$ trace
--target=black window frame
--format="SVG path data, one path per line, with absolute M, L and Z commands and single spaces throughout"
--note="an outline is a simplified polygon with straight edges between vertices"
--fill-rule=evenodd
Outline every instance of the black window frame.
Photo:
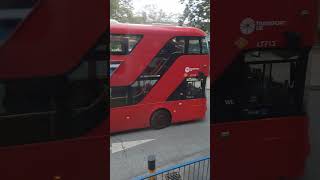
M 77 65 L 63 74 L 49 76 L 12 79 L 1 79 L 0 83 L 2 83 L 7 87 L 8 83 L 15 84 L 23 88 L 25 83 L 27 84 L 31 92 L 32 88 L 37 90 L 41 86 L 40 93 L 32 93 L 37 96 L 36 98 L 43 99 L 38 95 L 42 93 L 50 98 L 50 102 L 48 102 L 51 109 L 40 111 L 35 110 L 26 112 L 3 112 L 0 115 L 0 125 L 6 125 L 2 127 L 10 127 L 10 135 L 6 136 L 1 131 L 0 142 L 0 147 L 6 147 L 10 146 L 58 141 L 80 137 L 87 133 L 107 119 L 106 113 L 107 104 L 105 100 L 107 95 L 108 88 L 104 87 L 108 80 L 106 73 L 105 77 L 98 75 L 98 69 L 95 67 L 95 74 L 90 75 L 92 69 L 87 68 L 85 79 L 77 79 L 76 81 L 86 81 L 85 86 L 89 86 L 88 90 L 94 94 L 90 100 L 89 104 L 73 106 L 71 89 L 76 89 L 78 88 L 71 87 L 74 80 L 69 76 L 73 73 L 84 63 L 97 63 L 103 61 L 108 61 L 108 59 L 103 60 L 100 58 L 96 59 L 97 56 L 91 56 L 93 51 L 97 51 L 96 47 L 102 42 L 100 37 L 98 42 L 85 54 Z M 19 103 L 20 99 L 15 98 L 13 94 L 9 97 L 6 91 L 7 104 L 9 101 L 7 98 L 11 98 L 11 104 L 17 101 Z M 24 90 L 17 89 L 18 92 L 13 92 L 19 94 L 21 97 L 24 93 Z M 33 103 L 36 99 L 32 99 L 29 103 Z M 11 132 L 19 132 L 11 136 Z M 34 134 L 41 131 L 44 134 Z M 26 124 L 26 127 L 21 126 L 21 124 Z M 39 129 L 40 126 L 47 130 Z M 76 126 L 72 125 L 77 122 Z M 28 126 L 31 130 L 27 129 Z M 2 99 L 0 99 L 2 104 Z
M 284 48 L 280 48 L 260 49 L 250 49 L 242 52 L 230 66 L 226 69 L 225 74 L 221 75 L 213 84 L 214 104 L 216 108 L 214 109 L 213 114 L 215 121 L 212 123 L 236 122 L 240 121 L 255 120 L 269 118 L 273 118 L 291 116 L 299 116 L 305 114 L 305 110 L 303 105 L 304 91 L 304 87 L 306 72 L 306 68 L 308 60 L 308 53 L 310 50 L 310 48 L 301 49 L 297 52 L 292 52 Z M 241 113 L 241 111 L 248 107 L 249 104 L 241 104 L 239 100 L 239 95 L 234 94 L 240 93 L 241 95 L 241 91 L 237 92 L 233 94 L 231 89 L 240 88 L 245 84 L 238 82 L 230 82 L 232 76 L 236 77 L 237 75 L 240 79 L 247 78 L 245 75 L 241 75 L 244 71 L 239 68 L 241 66 L 251 64 L 256 64 L 261 65 L 281 63 L 290 63 L 290 77 L 292 74 L 291 64 L 292 62 L 296 63 L 296 67 L 294 76 L 296 81 L 294 85 L 293 94 L 296 103 L 287 111 L 281 112 L 264 112 L 263 106 L 259 115 L 255 114 L 247 115 L 246 117 L 245 113 Z M 278 51 L 287 53 L 291 53 L 298 56 L 298 58 L 294 59 L 275 60 L 263 61 L 257 61 L 245 62 L 245 58 L 244 54 L 251 51 Z M 231 83 L 235 83 L 235 86 L 230 85 Z M 221 86 L 217 90 L 216 86 Z M 234 93 L 236 90 L 233 90 Z M 226 92 L 226 94 L 222 93 Z M 224 98 L 220 97 L 224 96 Z
M 206 97 L 205 94 L 206 88 L 205 90 L 206 83 L 206 79 L 207 77 L 202 74 L 198 75 L 200 76 L 194 77 L 187 77 L 183 79 L 183 80 L 177 88 L 171 94 L 167 99 L 166 101 L 173 101 L 184 100 L 201 99 Z M 194 78 L 199 80 L 196 82 L 200 82 L 201 83 L 200 87 L 201 85 L 200 91 L 201 89 L 201 94 L 199 94 L 194 97 L 188 97 L 187 94 L 188 89 L 187 88 L 188 82 L 194 82 L 192 81 L 188 81 L 188 79 L 192 79 Z

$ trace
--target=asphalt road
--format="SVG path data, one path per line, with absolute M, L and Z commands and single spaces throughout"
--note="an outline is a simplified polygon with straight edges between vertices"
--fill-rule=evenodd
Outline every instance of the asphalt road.
M 210 154 L 210 115 L 209 106 L 210 102 L 208 89 L 207 92 L 208 106 L 205 119 L 201 121 L 176 125 L 172 125 L 164 129 L 159 130 L 147 129 L 123 134 L 119 134 L 111 136 L 110 167 L 110 179 L 115 180 L 129 180 L 137 176 L 147 173 L 147 159 L 148 155 L 156 155 L 156 162 L 157 168 L 163 168 L 201 157 L 206 156 Z

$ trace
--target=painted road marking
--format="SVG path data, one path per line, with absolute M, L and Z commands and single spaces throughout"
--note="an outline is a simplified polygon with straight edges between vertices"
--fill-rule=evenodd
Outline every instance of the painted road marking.
M 140 145 L 154 140 L 156 139 L 147 139 L 145 140 L 129 141 L 128 141 L 113 143 L 112 144 L 110 148 L 111 152 L 114 153 L 126 150 L 127 149 Z

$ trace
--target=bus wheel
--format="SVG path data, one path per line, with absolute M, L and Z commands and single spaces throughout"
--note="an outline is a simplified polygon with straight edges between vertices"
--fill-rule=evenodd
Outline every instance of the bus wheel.
M 166 127 L 170 125 L 171 123 L 171 116 L 169 112 L 167 110 L 161 109 L 162 110 L 158 110 L 154 113 L 153 114 L 150 121 L 151 128 L 157 129 L 161 129 Z

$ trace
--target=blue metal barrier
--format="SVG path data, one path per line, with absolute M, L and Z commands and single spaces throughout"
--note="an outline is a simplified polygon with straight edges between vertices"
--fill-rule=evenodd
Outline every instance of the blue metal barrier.
M 154 173 L 134 178 L 133 180 L 210 180 L 210 156 L 205 156 L 207 157 L 204 157 L 187 162 L 170 167 L 159 170 Z

